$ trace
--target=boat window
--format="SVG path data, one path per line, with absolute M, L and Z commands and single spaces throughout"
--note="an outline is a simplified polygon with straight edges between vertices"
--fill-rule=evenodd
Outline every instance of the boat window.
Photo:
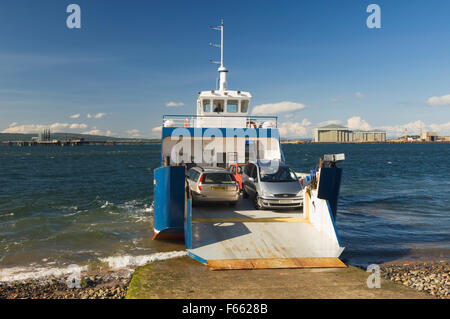
M 222 113 L 224 110 L 224 100 L 213 100 L 213 112 Z
M 238 100 L 228 100 L 227 103 L 227 112 L 231 113 L 235 113 L 238 112 Z
M 207 99 L 203 100 L 203 112 L 210 112 L 210 100 L 205 100 Z
M 246 113 L 248 112 L 249 102 L 248 100 L 242 100 L 241 103 L 241 113 Z

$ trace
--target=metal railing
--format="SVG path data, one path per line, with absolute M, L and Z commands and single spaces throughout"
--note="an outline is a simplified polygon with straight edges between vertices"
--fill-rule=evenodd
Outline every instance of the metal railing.
M 242 128 L 277 128 L 277 116 L 231 116 L 209 115 L 165 115 L 163 118 L 163 127 L 208 127 L 227 128 L 231 127 Z

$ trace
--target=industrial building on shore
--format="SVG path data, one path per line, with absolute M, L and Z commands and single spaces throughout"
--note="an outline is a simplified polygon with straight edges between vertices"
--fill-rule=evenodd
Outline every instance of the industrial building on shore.
M 315 129 L 314 134 L 314 142 L 335 143 L 348 143 L 371 142 L 386 142 L 386 132 L 381 130 L 372 130 L 368 131 L 358 130 L 351 130 L 347 127 L 335 124 L 331 124 L 321 127 Z

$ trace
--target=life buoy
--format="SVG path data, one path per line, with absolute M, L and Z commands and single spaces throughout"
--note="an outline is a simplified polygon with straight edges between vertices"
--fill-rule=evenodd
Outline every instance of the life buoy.
M 256 129 L 257 128 L 257 124 L 253 121 L 247 121 L 246 125 L 249 129 L 250 128 L 252 127 Z

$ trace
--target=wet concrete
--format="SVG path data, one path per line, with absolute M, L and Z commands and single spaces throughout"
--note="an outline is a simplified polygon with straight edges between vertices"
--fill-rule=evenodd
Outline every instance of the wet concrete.
M 149 299 L 184 298 L 190 299 L 203 298 L 207 299 L 212 298 L 225 299 L 248 298 L 298 299 L 311 298 L 317 299 L 328 298 L 362 298 L 366 299 L 379 298 L 397 299 L 430 298 L 430 296 L 407 287 L 382 279 L 380 288 L 369 289 L 366 283 L 369 273 L 355 267 L 328 269 L 272 269 L 250 270 L 212 271 L 205 266 L 188 257 L 155 262 L 146 266 L 140 267 L 135 271 L 128 289 L 127 298 Z

